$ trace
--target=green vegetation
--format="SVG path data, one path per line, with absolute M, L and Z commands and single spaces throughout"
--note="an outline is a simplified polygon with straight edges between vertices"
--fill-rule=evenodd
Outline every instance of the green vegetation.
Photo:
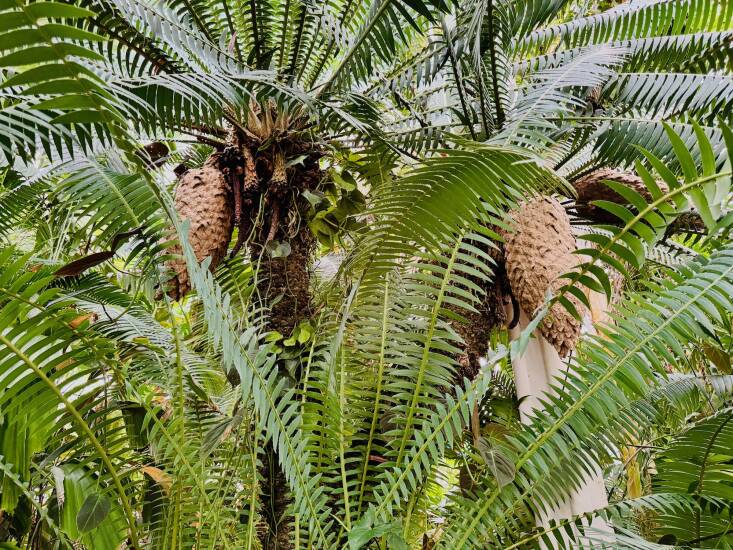
M 641 0 L 593 3 L 558 0 L 247 0 L 0 0 L 0 549 L 297 549 L 733 548 L 733 212 L 730 207 L 733 151 L 733 3 L 726 0 Z M 528 416 L 516 376 L 518 359 L 544 336 L 568 363 Z M 546 223 L 547 237 L 510 241 L 518 211 L 543 200 L 561 213 Z M 599 472 L 609 504 L 597 509 L 557 512 Z M 525 281 L 536 283 L 542 304 L 529 303 Z M 521 308 L 530 320 L 514 327 Z

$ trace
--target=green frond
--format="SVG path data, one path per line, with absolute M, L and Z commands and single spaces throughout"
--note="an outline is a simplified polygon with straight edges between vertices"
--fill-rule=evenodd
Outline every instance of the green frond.
M 163 3 L 151 4 L 141 2 L 137 0 L 112 0 L 114 6 L 121 16 L 127 20 L 129 25 L 137 29 L 139 33 L 145 36 L 171 55 L 175 55 L 179 61 L 190 70 L 201 72 L 209 72 L 216 67 L 231 68 L 237 66 L 236 58 L 214 41 L 211 35 L 207 33 L 197 10 L 185 8 L 186 1 L 181 2 L 184 8 L 181 12 L 176 11 L 176 6 Z
M 163 222 L 158 201 L 143 178 L 139 175 L 116 172 L 91 159 L 80 159 L 64 166 L 70 175 L 62 180 L 52 194 L 53 199 L 62 203 L 66 210 L 74 213 L 85 224 L 79 229 L 102 248 L 108 247 L 114 240 L 116 236 L 141 227 L 141 235 L 153 245 L 161 230 Z
M 50 2 L 32 3 L 16 2 L 4 4 L 2 14 L 6 22 L 0 54 L 0 67 L 5 68 L 2 84 L 3 109 L 0 113 L 6 131 L 0 140 L 0 146 L 7 157 L 14 155 L 31 156 L 39 145 L 51 156 L 52 150 L 59 154 L 72 153 L 76 142 L 88 149 L 95 138 L 104 143 L 124 142 L 123 120 L 112 98 L 105 92 L 103 82 L 84 64 L 105 59 L 87 46 L 91 43 L 106 40 L 103 36 L 83 30 L 73 25 L 74 21 L 90 17 L 94 12 L 73 5 Z
M 672 144 L 669 139 L 665 126 L 670 127 L 685 143 L 696 161 L 700 162 L 700 152 L 697 146 L 697 135 L 694 124 L 674 122 L 669 123 L 643 118 L 628 118 L 623 116 L 617 119 L 612 118 L 599 128 L 594 145 L 595 160 L 599 165 L 619 166 L 623 167 L 632 166 L 635 161 L 643 159 L 640 148 L 667 162 L 675 163 Z M 723 133 L 718 126 L 700 126 L 710 143 L 715 157 L 715 162 L 719 165 L 726 159 L 728 154 Z
M 567 8 L 570 3 L 566 0 L 527 0 L 525 1 L 515 1 L 507 3 L 506 11 L 507 17 L 507 23 L 510 27 L 509 37 L 522 38 L 536 30 L 540 26 L 552 21 Z
M 513 109 L 506 122 L 505 128 L 491 139 L 490 142 L 523 146 L 536 145 L 536 137 L 528 139 L 521 137 L 525 133 L 537 135 L 546 132 L 553 135 L 557 129 L 555 123 L 548 120 L 562 118 L 584 108 L 586 101 L 582 94 L 591 89 L 603 86 L 614 73 L 615 67 L 622 65 L 625 58 L 626 50 L 622 48 L 600 47 L 581 52 L 570 61 L 557 68 L 533 72 L 529 77 L 528 81 L 520 90 Z
M 628 49 L 628 59 L 622 70 L 628 72 L 638 72 L 670 69 L 685 72 L 696 72 L 703 73 L 717 66 L 728 68 L 727 60 L 729 55 L 733 38 L 731 31 L 721 31 L 696 33 L 612 41 L 605 45 Z M 567 62 L 586 48 L 579 47 L 529 58 L 515 63 L 515 71 L 521 74 L 539 70 L 543 70 L 557 67 Z
M 0 186 L 0 235 L 4 241 L 8 239 L 11 233 L 19 228 L 33 226 L 30 221 L 41 217 L 39 205 L 43 197 L 50 190 L 49 183 L 42 177 L 34 177 L 24 181 L 22 177 L 11 169 L 7 169 L 3 182 Z
M 716 0 L 665 0 L 658 2 L 645 2 L 622 4 L 604 12 L 545 27 L 531 33 L 515 44 L 515 50 L 517 54 L 538 50 L 543 51 L 552 45 L 556 48 L 568 49 L 617 41 L 711 31 L 728 31 L 733 24 L 733 11 L 727 3 Z
M 180 67 L 172 57 L 160 48 L 152 44 L 148 36 L 136 28 L 115 8 L 113 4 L 104 0 L 85 0 L 80 3 L 81 7 L 91 10 L 95 14 L 84 21 L 88 29 L 107 38 L 105 42 L 98 42 L 92 45 L 98 52 L 114 65 L 114 73 L 128 77 L 140 76 L 158 71 L 169 72 L 178 70 Z
M 690 116 L 698 120 L 704 119 L 713 120 L 722 113 L 726 113 L 733 98 L 733 79 L 726 75 L 705 75 L 678 73 L 626 73 L 617 75 L 604 88 L 602 95 L 620 107 L 624 104 L 628 110 L 641 110 L 653 117 L 667 119 L 671 117 Z
M 725 409 L 693 426 L 671 442 L 668 448 L 655 458 L 658 473 L 654 480 L 654 492 L 687 495 L 698 504 L 695 508 L 671 511 L 659 515 L 656 534 L 682 546 L 698 546 L 707 547 L 729 543 L 733 535 L 730 529 L 730 491 L 727 487 L 727 463 L 730 459 L 733 434 L 733 411 Z
M 717 230 L 716 225 L 722 214 L 731 179 L 730 163 L 725 163 L 722 170 L 718 171 L 714 150 L 701 128 L 697 125 L 694 130 L 701 161 L 697 163 L 686 143 L 671 127 L 665 125 L 664 129 L 670 144 L 670 148 L 681 173 L 679 178 L 662 160 L 647 151 L 641 150 L 648 164 L 668 189 L 663 192 L 651 171 L 638 161 L 636 167 L 652 199 L 648 203 L 638 192 L 614 182 L 606 182 L 610 188 L 621 195 L 633 209 L 607 201 L 594 201 L 595 205 L 610 213 L 623 224 L 621 228 L 609 225 L 602 228 L 610 232 L 610 236 L 597 232 L 583 235 L 582 239 L 594 246 L 578 250 L 577 254 L 587 257 L 572 274 L 565 275 L 569 282 L 561 289 L 559 299 L 573 312 L 573 307 L 562 294 L 566 292 L 570 293 L 587 305 L 588 300 L 578 284 L 611 297 L 611 285 L 607 274 L 600 268 L 600 264 L 607 265 L 628 277 L 630 269 L 640 269 L 645 260 L 645 250 L 657 243 L 664 235 L 667 227 L 678 216 L 694 206 L 699 211 L 710 230 Z M 723 132 L 730 135 L 730 130 L 724 126 Z M 733 139 L 728 138 L 728 146 L 733 143 Z M 730 148 L 725 157 L 730 158 Z
M 487 391 L 492 379 L 491 371 L 487 369 L 480 373 L 474 381 L 466 385 L 465 389 L 456 388 L 456 396 L 447 395 L 445 405 L 439 403 L 434 413 L 427 418 L 424 427 L 414 433 L 414 439 L 406 456 L 404 466 L 396 465 L 382 474 L 384 480 L 376 492 L 375 515 L 384 519 L 391 517 L 397 502 L 408 500 L 439 459 L 453 443 L 455 438 L 469 422 L 471 411 Z
M 455 243 L 456 237 L 476 224 L 477 220 L 501 219 L 504 210 L 515 205 L 526 196 L 562 186 L 561 180 L 534 163 L 531 159 L 513 150 L 493 146 L 474 150 L 445 152 L 445 156 L 438 155 L 426 161 L 424 165 L 415 169 L 396 186 L 387 185 L 375 199 L 371 212 L 379 220 L 363 238 L 353 255 L 346 262 L 346 267 L 354 273 L 362 272 L 362 290 L 368 287 L 372 280 L 390 269 L 398 260 L 411 257 L 417 250 L 439 251 L 444 243 Z
M 606 447 L 606 438 L 591 439 L 600 424 L 621 433 L 634 432 L 645 420 L 638 409 L 623 415 L 623 408 L 633 396 L 643 397 L 654 385 L 655 376 L 664 373 L 664 363 L 684 357 L 685 352 L 677 341 L 701 336 L 720 320 L 720 311 L 731 310 L 729 290 L 733 281 L 733 250 L 725 249 L 704 262 L 684 270 L 683 275 L 674 277 L 674 282 L 660 282 L 661 290 L 656 293 L 635 297 L 617 308 L 615 316 L 616 328 L 604 327 L 601 337 L 595 337 L 582 346 L 577 363 L 562 380 L 555 380 L 553 397 L 545 396 L 544 414 L 537 417 L 513 438 L 516 449 L 515 467 L 517 472 L 515 483 L 490 489 L 470 506 L 465 503 L 457 509 L 441 545 L 447 548 L 484 547 L 488 544 L 506 547 L 515 529 L 519 511 L 530 506 L 540 513 L 593 472 L 598 456 Z M 559 470 L 558 466 L 571 457 L 574 468 Z
M 286 389 L 284 380 L 279 376 L 271 346 L 258 342 L 258 333 L 251 329 L 240 335 L 234 329 L 236 324 L 231 317 L 228 302 L 206 268 L 199 265 L 182 229 L 179 238 L 182 245 L 193 284 L 204 306 L 204 313 L 212 345 L 221 355 L 222 366 L 227 370 L 235 369 L 239 375 L 243 402 L 252 401 L 256 420 L 256 425 L 264 440 L 271 439 L 294 495 L 294 507 L 307 529 L 308 535 L 318 546 L 327 546 L 334 535 L 331 530 L 332 520 L 328 519 L 328 509 L 325 505 L 326 494 L 319 482 L 319 475 L 313 473 L 305 451 L 308 445 L 308 435 L 300 430 L 301 418 L 298 414 L 299 402 L 293 389 Z
M 317 86 L 323 91 L 342 88 L 345 82 L 355 81 L 360 82 L 366 81 L 375 64 L 372 55 L 384 62 L 391 61 L 399 47 L 407 42 L 412 33 L 411 28 L 421 30 L 419 20 L 423 18 L 429 21 L 434 20 L 439 13 L 447 10 L 447 4 L 442 0 L 429 1 L 415 0 L 409 3 L 409 11 L 400 3 L 393 0 L 374 0 L 356 28 L 353 37 L 344 53 L 336 58 L 335 64 L 326 80 Z M 405 21 L 406 25 L 398 27 L 394 25 L 394 21 Z
M 5 461 L 15 465 L 15 474 L 28 476 L 32 455 L 40 450 L 41 446 L 61 437 L 78 442 L 67 460 L 76 459 L 84 470 L 97 478 L 95 485 L 101 493 L 101 497 L 122 507 L 116 512 L 126 519 L 122 523 L 108 515 L 111 527 L 104 531 L 114 538 L 99 547 L 114 548 L 127 535 L 131 538 L 133 547 L 139 547 L 137 531 L 128 493 L 134 480 L 122 476 L 123 459 L 115 449 L 116 444 L 124 447 L 126 437 L 114 423 L 114 418 L 103 405 L 104 397 L 100 398 L 98 390 L 110 382 L 104 377 L 95 377 L 101 364 L 108 364 L 110 348 L 104 340 L 82 336 L 71 326 L 78 315 L 71 300 L 58 299 L 58 289 L 50 288 L 48 274 L 41 272 L 36 275 L 21 271 L 27 261 L 26 257 L 13 258 L 14 250 L 6 247 L 2 252 L 3 269 L 0 278 L 0 299 L 3 331 L 0 335 L 0 369 L 3 373 L 0 389 L 0 409 L 8 421 L 3 428 L 5 441 L 15 441 L 12 447 L 4 446 Z M 3 492 L 3 507 L 14 508 L 13 494 Z M 61 428 L 61 435 L 52 433 L 54 427 Z M 79 513 L 70 508 L 71 518 Z M 93 409 L 100 405 L 99 413 Z

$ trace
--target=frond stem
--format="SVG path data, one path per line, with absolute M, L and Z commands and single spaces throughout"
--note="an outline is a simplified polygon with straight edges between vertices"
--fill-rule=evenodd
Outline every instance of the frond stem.
M 362 508 L 368 472 L 369 456 L 370 456 L 379 416 L 383 380 L 385 365 L 385 354 L 388 330 L 389 296 L 389 273 L 387 273 L 385 278 L 384 293 L 382 312 L 382 326 L 380 342 L 379 361 L 377 373 L 377 384 L 374 399 L 373 413 L 366 448 L 364 454 L 364 461 L 359 492 L 359 498 L 357 508 L 357 516 L 359 516 Z
M 491 76 L 496 115 L 497 126 L 500 130 L 502 128 L 505 120 L 505 116 L 499 92 L 497 68 L 496 63 L 497 63 L 495 43 L 494 12 L 493 0 L 488 0 L 488 12 L 487 16 L 488 20 L 489 50 L 491 69 Z

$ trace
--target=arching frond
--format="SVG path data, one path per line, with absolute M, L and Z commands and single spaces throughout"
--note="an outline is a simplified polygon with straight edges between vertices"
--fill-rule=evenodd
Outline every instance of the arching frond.
M 665 130 L 682 177 L 680 182 L 673 171 L 657 157 L 641 149 L 648 163 L 668 188 L 663 192 L 650 170 L 637 161 L 636 167 L 652 199 L 649 203 L 639 193 L 620 184 L 608 182 L 609 187 L 620 194 L 637 212 L 609 201 L 594 201 L 597 206 L 610 213 L 623 223 L 623 227 L 603 226 L 613 234 L 609 236 L 596 233 L 584 235 L 583 239 L 597 246 L 580 250 L 578 254 L 586 255 L 588 259 L 580 263 L 575 273 L 566 276 L 570 282 L 561 291 L 571 293 L 587 305 L 588 299 L 579 287 L 578 283 L 598 292 L 604 292 L 611 298 L 611 286 L 607 274 L 597 265 L 603 263 L 628 276 L 629 267 L 639 269 L 645 260 L 645 247 L 650 247 L 660 240 L 669 224 L 678 216 L 693 205 L 700 210 L 706 225 L 713 231 L 722 214 L 723 196 L 727 195 L 731 180 L 730 161 L 726 160 L 719 172 L 716 168 L 716 160 L 713 148 L 700 127 L 694 127 L 701 159 L 699 167 L 682 138 L 666 125 Z M 727 136 L 726 141 L 729 148 L 726 152 L 726 159 L 731 157 L 733 138 L 728 128 L 724 126 L 723 131 Z M 566 299 L 559 297 L 570 309 L 574 309 Z M 719 196 L 718 186 L 723 186 Z
M 642 110 L 652 117 L 668 118 L 686 115 L 699 119 L 703 117 L 710 119 L 729 110 L 729 105 L 733 96 L 733 80 L 727 75 L 705 75 L 678 73 L 629 73 L 619 75 L 612 79 L 603 91 L 604 95 L 608 94 L 613 101 L 627 106 L 631 110 Z
M 728 477 L 726 462 L 730 456 L 733 414 L 730 409 L 725 409 L 695 425 L 674 440 L 669 447 L 656 458 L 658 473 L 654 481 L 655 491 L 688 496 L 699 504 L 693 508 L 660 515 L 657 535 L 679 545 L 696 545 L 723 544 L 731 538 L 729 508 L 725 502 L 730 498 L 729 492 L 724 488 Z
M 400 182 L 400 186 L 386 186 L 373 205 L 372 213 L 380 221 L 361 241 L 352 258 L 347 260 L 348 268 L 354 272 L 364 271 L 361 288 L 368 286 L 372 280 L 391 268 L 397 260 L 411 256 L 416 248 L 439 249 L 441 243 L 455 242 L 455 236 L 470 227 L 475 221 L 498 216 L 522 198 L 538 191 L 551 189 L 562 185 L 562 181 L 535 164 L 528 158 L 510 149 L 489 147 L 463 152 L 447 152 L 445 157 L 437 156 L 415 170 Z
M 2 84 L 3 108 L 0 115 L 7 130 L 0 140 L 0 144 L 6 156 L 32 154 L 39 145 L 51 156 L 52 149 L 61 155 L 73 152 L 75 140 L 83 147 L 89 148 L 94 138 L 106 143 L 123 142 L 122 118 L 112 98 L 105 92 L 103 82 L 85 66 L 86 62 L 100 61 L 105 59 L 87 46 L 91 42 L 105 40 L 103 36 L 80 29 L 72 24 L 76 20 L 89 17 L 93 12 L 68 4 L 19 2 L 2 6 L 6 22 L 0 60 L 0 66 L 12 70 L 15 74 L 4 76 Z
M 544 50 L 554 43 L 559 43 L 560 48 L 572 48 L 615 41 L 709 31 L 729 30 L 733 22 L 733 13 L 724 2 L 705 0 L 666 0 L 659 2 L 639 2 L 623 4 L 601 13 L 575 19 L 568 22 L 548 26 L 533 32 L 516 44 L 517 52 L 526 52 L 537 49 Z
M 548 407 L 514 438 L 516 442 L 515 466 L 518 474 L 513 484 L 494 487 L 470 506 L 464 502 L 457 510 L 442 545 L 453 548 L 491 544 L 505 546 L 511 541 L 519 512 L 516 507 L 538 507 L 539 514 L 592 472 L 598 456 L 607 444 L 605 438 L 589 439 L 600 423 L 619 432 L 633 431 L 644 421 L 637 410 L 630 416 L 621 413 L 631 396 L 644 396 L 654 384 L 655 373 L 664 375 L 664 363 L 685 355 L 684 349 L 674 342 L 702 334 L 720 319 L 718 309 L 726 310 L 733 306 L 726 291 L 733 280 L 732 250 L 727 249 L 662 286 L 663 290 L 657 295 L 648 294 L 634 298 L 616 310 L 616 328 L 605 327 L 602 335 L 582 346 L 577 366 L 571 368 L 564 379 L 554 381 L 554 396 L 545 398 Z M 574 469 L 559 470 L 558 465 L 571 456 Z

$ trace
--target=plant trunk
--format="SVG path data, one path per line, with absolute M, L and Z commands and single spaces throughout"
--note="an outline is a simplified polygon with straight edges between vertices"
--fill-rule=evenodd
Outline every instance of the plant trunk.
M 311 300 L 309 264 L 316 241 L 303 220 L 306 205 L 300 197 L 292 201 L 285 197 L 274 199 L 266 211 L 265 222 L 259 236 L 250 246 L 252 262 L 257 272 L 256 290 L 260 301 L 269 309 L 268 329 L 279 332 L 286 337 L 290 335 L 300 322 L 309 319 L 311 315 Z M 293 525 L 289 508 L 292 502 L 287 482 L 280 465 L 276 449 L 268 442 L 264 450 L 260 475 L 263 481 L 263 489 L 261 494 L 264 524 L 259 530 L 262 547 L 266 550 L 290 550 L 293 546 Z M 288 243 L 290 250 L 284 257 L 273 257 L 272 250 L 267 248 L 270 243 Z M 292 220 L 297 220 L 302 225 L 291 234 Z M 292 376 L 284 367 L 278 365 L 281 376 Z M 311 189 L 313 182 L 306 177 L 304 184 Z
M 261 494 L 263 516 L 264 520 L 257 530 L 263 549 L 268 550 L 288 550 L 293 548 L 291 533 L 292 533 L 292 526 L 288 512 L 288 508 L 291 503 L 286 480 L 278 461 L 277 453 L 269 441 L 264 450 L 260 472 L 263 482 L 263 488 Z
M 299 109 L 284 109 L 274 100 L 257 101 L 252 99 L 243 125 L 236 124 L 228 132 L 226 143 L 211 155 L 203 167 L 183 173 L 176 193 L 176 207 L 182 218 L 191 221 L 190 239 L 198 260 L 211 255 L 210 270 L 223 258 L 236 227 L 238 240 L 229 255 L 234 256 L 242 249 L 247 250 L 257 274 L 255 299 L 268 313 L 268 328 L 288 338 L 298 324 L 311 316 L 309 262 L 316 242 L 306 222 L 310 205 L 302 193 L 317 189 L 323 175 L 318 161 L 323 155 L 319 142 L 307 132 L 309 118 Z M 292 549 L 289 489 L 274 446 L 269 442 L 265 447 L 260 476 L 262 483 L 263 522 L 257 528 L 263 549 Z M 175 275 L 175 297 L 180 298 L 189 288 L 185 264 L 178 260 L 170 265 Z M 280 376 L 298 377 L 278 363 Z M 234 370 L 228 374 L 232 386 L 239 384 L 239 378 Z
M 481 301 L 476 307 L 476 312 L 459 311 L 465 318 L 467 322 L 457 321 L 452 323 L 454 328 L 462 338 L 463 342 L 461 349 L 462 353 L 458 357 L 459 368 L 456 378 L 456 383 L 461 385 L 464 378 L 472 380 L 476 377 L 481 368 L 480 359 L 487 356 L 491 331 L 506 323 L 503 307 L 503 298 L 502 285 L 497 281 L 488 287 Z
M 267 251 L 263 251 L 264 246 L 254 244 L 252 252 L 253 262 L 259 262 L 257 289 L 261 299 L 270 309 L 269 328 L 288 336 L 300 322 L 310 317 L 310 276 L 308 268 L 313 242 L 309 229 L 305 227 L 289 240 L 291 251 L 285 258 L 272 258 Z M 288 511 L 291 501 L 286 480 L 279 463 L 276 450 L 269 441 L 265 448 L 260 474 L 264 482 L 262 501 L 265 523 L 260 532 L 262 547 L 266 549 L 288 550 L 293 547 L 292 540 L 292 522 Z M 280 376 L 290 376 L 286 369 L 280 368 Z
M 272 258 L 259 244 L 254 244 L 252 252 L 253 263 L 259 263 L 257 288 L 260 298 L 270 309 L 269 328 L 286 336 L 302 321 L 310 317 L 310 285 L 309 261 L 314 242 L 307 226 L 289 240 L 291 250 L 289 256 L 282 258 Z M 288 550 L 292 548 L 292 523 L 288 509 L 291 503 L 287 482 L 279 464 L 277 452 L 269 441 L 264 450 L 260 474 L 263 480 L 262 505 L 265 523 L 259 531 L 263 549 L 270 550 Z M 290 376 L 286 370 L 280 367 L 280 376 Z
M 464 379 L 473 380 L 478 374 L 481 367 L 480 360 L 487 355 L 492 331 L 497 328 L 506 325 L 507 319 L 504 309 L 504 296 L 510 292 L 509 285 L 504 267 L 504 255 L 503 248 L 496 248 L 490 247 L 480 242 L 471 243 L 483 252 L 490 255 L 496 263 L 493 269 L 492 280 L 487 283 L 477 277 L 469 276 L 469 280 L 478 286 L 483 287 L 484 293 L 479 303 L 475 304 L 475 311 L 471 311 L 449 304 L 445 306 L 462 316 L 464 320 L 452 320 L 451 324 L 462 340 L 461 351 L 457 358 L 458 368 L 454 382 L 461 387 Z M 462 289 L 469 292 L 469 288 Z
M 306 226 L 293 237 L 285 240 L 289 243 L 291 250 L 285 258 L 273 258 L 267 251 L 263 252 L 261 244 L 254 244 L 252 248 L 252 260 L 258 272 L 257 290 L 260 299 L 269 309 L 269 328 L 288 336 L 301 321 L 309 319 L 311 315 L 310 303 L 311 299 L 309 264 L 315 241 Z

